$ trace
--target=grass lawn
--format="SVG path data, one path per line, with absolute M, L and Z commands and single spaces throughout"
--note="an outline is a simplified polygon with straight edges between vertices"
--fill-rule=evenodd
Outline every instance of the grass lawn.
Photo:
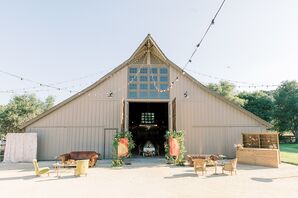
M 290 163 L 293 164 L 298 165 L 298 144 L 280 144 L 281 157 L 281 161 L 284 162 Z

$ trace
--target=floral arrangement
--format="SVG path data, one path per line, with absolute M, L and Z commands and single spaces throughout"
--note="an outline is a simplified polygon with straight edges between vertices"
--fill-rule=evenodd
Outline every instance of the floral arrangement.
M 165 145 L 165 156 L 168 162 L 168 163 L 172 163 L 178 165 L 184 165 L 184 156 L 186 152 L 184 144 L 184 131 L 180 130 L 181 131 L 173 131 L 169 130 L 171 131 L 167 131 L 165 136 L 166 140 Z
M 132 133 L 129 131 L 124 132 L 116 133 L 114 137 L 113 144 L 114 151 L 113 154 L 112 167 L 122 167 L 124 163 L 124 158 L 128 158 L 131 157 L 131 151 L 135 146 L 134 142 L 132 138 Z
M 243 144 L 234 144 L 234 147 L 238 150 L 244 149 L 243 148 Z

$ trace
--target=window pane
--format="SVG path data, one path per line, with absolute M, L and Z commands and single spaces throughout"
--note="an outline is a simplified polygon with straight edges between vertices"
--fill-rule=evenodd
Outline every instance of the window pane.
M 158 98 L 158 92 L 149 92 L 149 98 Z
M 137 92 L 129 92 L 129 98 L 137 98 Z
M 163 90 L 167 90 L 168 88 L 168 84 L 160 84 L 160 89 Z
M 157 82 L 157 76 L 150 76 L 150 81 L 152 82 L 156 81 L 154 82 Z
M 129 73 L 133 74 L 137 73 L 137 68 L 129 68 Z
M 158 72 L 157 68 L 151 68 L 151 73 L 153 74 L 157 74 L 157 70 Z
M 168 69 L 166 68 L 160 68 L 160 74 L 167 74 L 168 73 Z
M 137 82 L 137 76 L 129 76 L 129 82 Z
M 145 82 L 149 80 L 148 79 L 147 76 L 140 76 L 140 80 L 141 82 Z
M 148 70 L 148 68 L 141 68 L 140 71 L 141 74 L 147 74 Z
M 140 98 L 148 98 L 148 92 L 140 92 Z
M 158 85 L 155 86 L 154 84 L 150 84 L 150 90 L 156 90 L 156 86 Z
M 137 84 L 129 84 L 129 89 L 134 90 L 138 89 L 137 88 Z
M 160 94 L 160 98 L 164 99 L 168 99 L 169 97 L 169 92 L 161 92 Z
M 168 82 L 168 77 L 166 76 L 160 76 L 160 82 Z
M 143 90 L 147 90 L 148 88 L 148 84 L 140 84 L 140 89 Z

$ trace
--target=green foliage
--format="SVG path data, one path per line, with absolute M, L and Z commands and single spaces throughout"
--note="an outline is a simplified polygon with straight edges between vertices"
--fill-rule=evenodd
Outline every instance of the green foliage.
M 242 92 L 238 94 L 238 97 L 246 101 L 242 107 L 249 111 L 263 119 L 269 122 L 271 122 L 273 118 L 274 102 L 273 96 L 267 93 L 268 92 L 261 91 L 257 91 L 253 92 Z
M 123 159 L 125 158 L 123 157 L 118 157 L 118 148 L 119 140 L 122 138 L 127 138 L 128 140 L 128 155 L 125 157 L 128 158 L 132 156 L 131 151 L 135 146 L 135 144 L 132 137 L 132 133 L 129 131 L 124 132 L 116 133 L 114 137 L 113 144 L 113 148 L 114 150 L 113 154 L 112 167 L 122 167 L 124 163 Z
M 219 84 L 211 83 L 208 84 L 207 87 L 212 90 L 216 92 L 220 95 L 240 106 L 243 106 L 245 102 L 245 100 L 241 98 L 238 97 L 235 90 L 235 85 L 227 81 L 220 81 Z
M 0 108 L 0 134 L 5 134 L 11 132 L 19 132 L 21 124 L 31 119 L 47 110 L 53 106 L 54 102 L 54 98 L 50 96 L 44 102 L 40 100 L 33 94 L 27 95 L 26 94 L 22 95 L 14 96 L 6 106 Z
M 294 81 L 284 81 L 276 90 L 274 93 L 275 102 L 274 121 L 274 125 L 275 129 L 282 132 L 285 131 L 290 131 L 294 133 L 295 133 L 296 138 L 298 135 L 298 86 L 298 82 Z M 297 142 L 297 138 L 296 139 Z
M 181 131 L 173 131 L 169 130 L 171 131 L 167 131 L 165 137 L 166 140 L 165 145 L 165 158 L 167 159 L 168 163 L 173 163 L 177 165 L 183 165 L 184 163 L 184 156 L 186 152 L 185 146 L 184 143 L 184 131 L 180 130 Z M 172 138 L 177 139 L 178 143 L 179 143 L 180 151 L 179 155 L 176 160 L 173 156 L 170 156 L 169 139 Z

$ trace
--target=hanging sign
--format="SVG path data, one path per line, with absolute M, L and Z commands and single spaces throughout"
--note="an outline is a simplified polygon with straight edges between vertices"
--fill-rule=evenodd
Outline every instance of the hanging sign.
M 128 154 L 128 138 L 120 138 L 118 144 L 118 157 L 126 157 Z

